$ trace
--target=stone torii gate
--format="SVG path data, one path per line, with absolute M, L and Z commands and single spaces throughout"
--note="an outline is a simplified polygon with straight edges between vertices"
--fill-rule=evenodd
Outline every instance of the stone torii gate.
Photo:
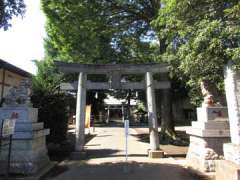
M 121 89 L 142 90 L 146 89 L 148 116 L 150 139 L 150 146 L 149 157 L 159 157 L 163 156 L 163 152 L 160 151 L 159 148 L 158 125 L 156 113 L 155 89 L 170 89 L 171 85 L 167 78 L 158 82 L 153 79 L 153 74 L 159 73 L 163 75 L 163 76 L 169 73 L 169 66 L 166 64 L 100 64 L 88 64 L 70 63 L 55 61 L 55 63 L 60 70 L 65 73 L 79 73 L 78 81 L 73 83 L 65 83 L 61 84 L 61 90 L 77 90 L 76 120 L 76 136 L 75 151 L 80 152 L 84 150 L 85 134 L 85 117 L 86 95 L 87 90 Z M 141 82 L 121 82 L 122 75 L 128 75 L 130 74 L 141 74 L 145 75 L 145 80 Z M 107 75 L 110 80 L 107 82 L 92 82 L 87 80 L 87 74 Z

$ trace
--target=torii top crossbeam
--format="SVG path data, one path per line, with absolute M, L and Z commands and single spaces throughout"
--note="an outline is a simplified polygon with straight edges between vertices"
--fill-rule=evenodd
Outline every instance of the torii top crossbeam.
M 156 63 L 140 64 L 90 64 L 70 63 L 58 61 L 53 62 L 55 63 L 62 72 L 67 73 L 77 73 L 82 72 L 88 74 L 105 74 L 113 72 L 119 72 L 122 74 L 142 74 L 147 72 L 156 73 L 165 73 L 169 72 L 169 67 L 168 65 L 164 63 L 160 64 Z

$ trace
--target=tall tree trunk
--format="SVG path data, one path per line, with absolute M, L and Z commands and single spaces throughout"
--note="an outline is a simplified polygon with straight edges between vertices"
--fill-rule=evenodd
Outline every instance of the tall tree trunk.
M 176 138 L 176 133 L 174 127 L 174 122 L 172 108 L 172 90 L 170 89 L 163 89 L 165 90 L 161 90 L 161 97 L 160 102 L 161 100 L 161 107 L 160 111 L 161 117 L 161 139 L 166 139 L 166 138 L 175 140 Z M 160 54 L 162 54 L 166 52 L 167 45 L 166 44 L 166 38 L 162 38 L 159 36 L 158 35 L 159 46 L 159 50 Z M 168 81 L 170 77 L 166 77 Z
M 161 91 L 162 95 L 161 112 L 161 133 L 163 138 L 167 138 L 168 137 L 174 140 L 176 139 L 176 134 L 174 128 L 174 123 L 172 111 L 172 93 L 171 89 L 165 89 Z

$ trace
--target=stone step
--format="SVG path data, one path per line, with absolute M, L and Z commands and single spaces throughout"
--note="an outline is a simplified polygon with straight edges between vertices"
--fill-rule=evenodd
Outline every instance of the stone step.
M 207 129 L 222 130 L 229 129 L 229 121 L 218 121 L 220 120 L 216 121 L 215 120 L 213 121 L 204 122 L 202 121 L 198 121 L 192 122 L 192 127 L 194 128 Z
M 230 141 L 230 137 L 200 137 L 191 135 L 190 138 L 190 145 L 191 147 L 194 146 L 196 151 L 200 150 L 202 148 L 210 148 L 214 150 L 217 154 L 222 155 L 223 155 L 223 144 L 225 143 L 229 143 Z
M 32 131 L 40 130 L 44 128 L 44 123 L 42 122 L 37 123 L 21 122 L 16 122 L 15 131 L 15 132 L 19 132 Z
M 195 145 L 199 145 L 203 147 L 207 147 L 207 143 L 203 138 L 194 136 L 190 136 L 190 146 Z
M 40 170 L 45 167 L 49 165 L 50 161 L 48 157 L 46 156 L 36 161 L 28 162 L 30 163 L 22 162 L 18 162 L 12 161 L 11 164 L 11 173 L 18 174 L 25 174 L 34 175 Z M 39 180 L 39 178 L 33 178 L 30 180 Z M 27 180 L 27 178 L 24 178 L 24 180 Z M 25 175 L 25 177 L 29 177 L 27 176 Z M 17 177 L 16 179 L 18 179 Z
M 189 151 L 186 158 L 187 162 L 187 166 L 197 170 L 201 172 L 214 172 L 215 170 L 216 165 L 216 161 L 220 161 L 218 160 L 208 160 L 203 157 L 205 156 L 200 155 L 195 153 L 195 150 L 191 151 L 190 149 Z M 194 149 L 196 148 L 194 147 L 193 147 Z
M 31 174 L 36 173 L 39 169 L 43 167 L 49 163 L 49 159 L 47 155 L 47 149 L 45 148 L 39 148 L 38 150 L 22 151 L 12 151 L 11 160 L 11 172 L 14 173 L 27 174 Z M 7 151 L 6 151 L 2 153 L 0 157 L 0 166 L 5 163 L 5 160 L 7 156 Z
M 18 161 L 27 162 L 36 161 L 42 158 L 43 157 L 47 156 L 48 151 L 46 147 L 45 146 L 40 148 L 39 148 L 35 150 L 12 150 L 11 155 L 11 160 L 14 161 Z M 6 160 L 6 158 L 8 154 L 8 150 L 1 152 L 0 160 Z
M 202 137 L 230 137 L 230 130 L 206 130 L 198 128 L 192 128 L 194 127 L 187 129 L 186 133 L 188 134 L 197 136 Z
M 205 147 L 214 146 L 212 145 L 216 146 L 220 144 L 222 144 L 230 142 L 230 138 L 228 137 L 202 137 L 194 136 L 190 136 L 190 144 L 201 145 L 199 146 Z
M 48 135 L 50 132 L 50 130 L 48 129 L 44 129 L 40 130 L 27 132 L 15 132 L 14 136 L 13 134 L 13 139 L 32 139 Z
M 46 137 L 44 136 L 41 137 L 33 139 L 14 139 L 12 142 L 12 150 L 28 150 L 30 149 L 35 150 L 46 146 Z M 8 150 L 8 146 L 3 146 L 1 150 L 6 149 Z M 4 143 L 2 144 L 6 144 L 10 141 L 7 140 L 2 142 Z
M 200 146 L 202 145 L 190 144 L 188 151 L 188 157 L 189 155 L 189 154 L 193 154 L 198 157 L 202 159 L 212 159 L 210 158 L 206 158 L 208 155 L 208 150 L 211 148 Z

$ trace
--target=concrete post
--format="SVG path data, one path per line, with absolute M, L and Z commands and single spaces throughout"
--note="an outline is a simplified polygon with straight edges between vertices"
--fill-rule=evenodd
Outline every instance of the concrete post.
M 81 151 L 84 149 L 85 135 L 85 119 L 86 101 L 86 85 L 87 75 L 81 72 L 79 73 L 78 86 L 77 96 L 76 115 L 76 137 L 75 150 L 77 151 Z
M 147 99 L 148 117 L 149 128 L 150 138 L 150 148 L 152 151 L 159 150 L 159 142 L 158 129 L 158 125 L 156 113 L 156 108 L 155 95 L 153 81 L 152 73 L 148 72 L 146 74 L 146 91 Z

